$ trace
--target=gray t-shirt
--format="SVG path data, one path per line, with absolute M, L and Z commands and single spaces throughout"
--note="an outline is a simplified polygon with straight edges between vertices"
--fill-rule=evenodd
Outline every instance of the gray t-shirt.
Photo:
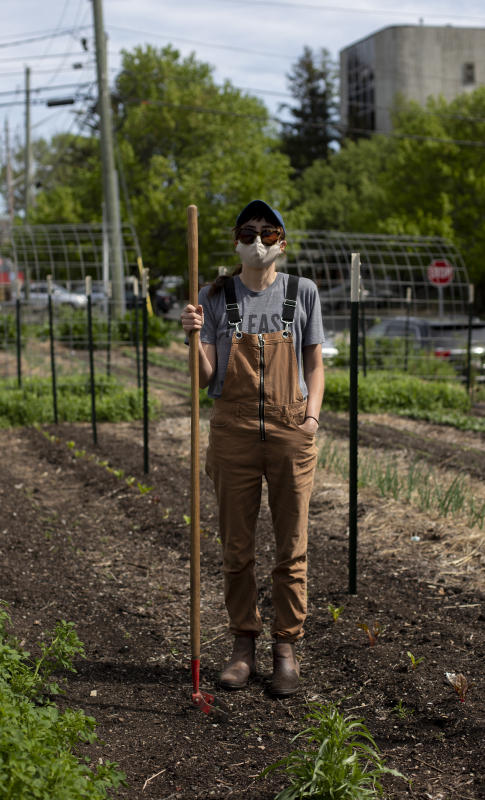
M 275 280 L 269 287 L 261 291 L 253 291 L 244 286 L 238 274 L 234 279 L 236 297 L 243 322 L 241 327 L 243 332 L 255 334 L 272 332 L 285 329 L 281 319 L 288 280 L 288 273 L 277 273 Z M 201 341 L 216 345 L 217 361 L 216 371 L 208 387 L 208 395 L 214 399 L 221 395 L 235 327 L 228 326 L 226 308 L 225 294 L 223 289 L 212 297 L 208 296 L 210 286 L 200 289 L 199 302 L 204 308 L 204 325 L 200 334 Z M 303 376 L 302 347 L 318 344 L 324 341 L 321 307 L 317 288 L 314 282 L 307 278 L 299 278 L 297 302 L 292 329 L 294 345 L 298 364 L 300 386 L 304 398 L 309 394 Z

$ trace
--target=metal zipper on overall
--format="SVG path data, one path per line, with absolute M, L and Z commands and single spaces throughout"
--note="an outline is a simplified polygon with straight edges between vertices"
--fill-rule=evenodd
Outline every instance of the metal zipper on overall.
M 260 356 L 259 362 L 260 370 L 260 382 L 259 405 L 260 434 L 261 440 L 265 440 L 264 406 L 264 369 L 265 365 L 264 356 L 264 339 L 262 334 L 258 334 L 258 341 Z

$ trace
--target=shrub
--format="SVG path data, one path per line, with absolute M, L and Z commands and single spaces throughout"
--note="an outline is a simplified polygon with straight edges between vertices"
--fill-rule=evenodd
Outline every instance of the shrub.
M 148 316 L 147 342 L 149 346 L 168 347 L 173 337 L 173 333 L 174 329 L 179 327 L 173 323 L 155 315 Z M 116 321 L 116 335 L 119 340 L 133 342 L 135 338 L 135 311 L 133 310 L 126 313 L 124 317 Z M 140 343 L 142 336 L 142 311 L 140 308 L 139 317 L 139 331 Z
M 359 409 L 364 412 L 419 410 L 425 411 L 442 409 L 466 412 L 470 410 L 470 400 L 463 386 L 457 383 L 437 382 L 429 382 L 416 377 L 400 373 L 383 373 L 375 372 L 364 377 L 359 375 Z M 329 370 L 326 376 L 325 398 L 324 405 L 332 410 L 339 411 L 347 410 L 349 402 L 349 373 Z
M 21 388 L 17 387 L 16 382 L 9 380 L 3 382 L 0 389 L 0 428 L 18 425 L 52 422 L 52 388 L 50 379 L 32 378 L 24 380 Z M 123 387 L 116 379 L 100 375 L 96 379 L 95 387 L 96 399 L 96 413 L 98 421 L 126 421 L 143 418 L 142 395 L 140 391 Z M 58 417 L 60 421 L 78 422 L 91 420 L 90 380 L 84 376 L 70 376 L 59 379 L 57 390 Z M 150 397 L 149 408 L 151 414 L 157 414 L 160 405 Z

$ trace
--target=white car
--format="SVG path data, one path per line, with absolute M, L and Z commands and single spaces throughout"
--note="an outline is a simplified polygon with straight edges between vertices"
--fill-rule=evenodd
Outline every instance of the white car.
M 74 309 L 84 309 L 87 305 L 87 299 L 84 293 L 71 292 L 59 284 L 52 283 L 52 304 L 69 306 Z M 48 305 L 48 285 L 47 281 L 41 281 L 37 282 L 32 282 L 29 287 L 28 300 L 25 284 L 21 292 L 21 297 L 23 301 L 34 309 L 45 309 Z

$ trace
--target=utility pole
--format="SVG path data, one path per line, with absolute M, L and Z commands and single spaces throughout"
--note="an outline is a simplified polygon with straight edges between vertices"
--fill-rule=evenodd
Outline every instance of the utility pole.
M 14 220 L 14 200 L 12 176 L 12 172 L 10 148 L 9 131 L 8 119 L 5 117 L 5 140 L 6 162 L 6 173 L 7 195 L 7 199 L 8 217 L 12 227 Z
M 30 67 L 25 67 L 25 131 L 24 174 L 24 202 L 25 222 L 27 222 L 31 204 L 31 165 L 32 161 L 31 140 L 30 100 L 30 83 L 31 71 Z
M 119 200 L 113 148 L 112 115 L 108 81 L 106 43 L 106 37 L 103 20 L 102 0 L 92 0 L 96 50 L 98 93 L 98 105 L 100 118 L 101 157 L 102 163 L 103 189 L 110 246 L 110 257 L 114 313 L 118 316 L 125 312 L 125 293 L 122 254 L 121 230 Z

